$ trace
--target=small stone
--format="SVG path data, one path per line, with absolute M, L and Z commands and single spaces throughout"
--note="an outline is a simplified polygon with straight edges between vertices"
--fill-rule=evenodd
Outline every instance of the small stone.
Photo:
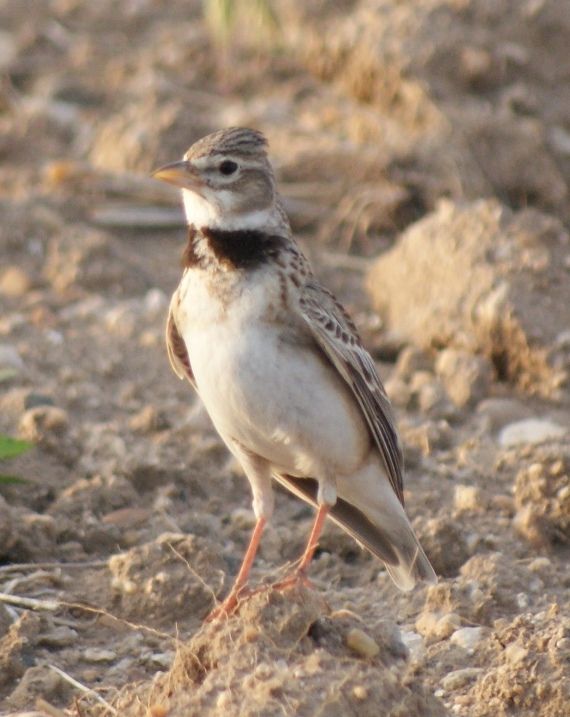
M 86 662 L 99 663 L 111 662 L 117 659 L 117 654 L 115 651 L 98 648 L 87 648 L 83 653 L 83 658 Z
M 385 389 L 392 404 L 401 408 L 405 408 L 409 405 L 411 397 L 411 391 L 407 383 L 397 376 L 393 376 L 385 382 Z
M 442 517 L 428 520 L 418 530 L 420 541 L 430 560 L 437 574 L 446 577 L 452 577 L 458 574 L 460 567 L 469 559 L 470 555 L 465 537 L 457 521 Z
M 422 385 L 417 392 L 417 403 L 418 407 L 422 413 L 427 413 L 436 418 L 444 418 L 449 417 L 453 414 L 453 410 L 448 399 L 446 392 L 440 382 L 436 380 L 432 380 Z
M 507 661 L 513 665 L 520 665 L 524 661 L 528 654 L 528 650 L 516 643 L 512 643 L 506 646 L 504 651 L 504 655 Z
M 401 631 L 400 637 L 402 642 L 407 649 L 411 660 L 417 662 L 425 655 L 425 646 L 423 637 L 416 632 L 411 630 L 409 631 Z
M 450 642 L 468 651 L 472 651 L 483 638 L 485 634 L 485 628 L 479 626 L 477 627 L 464 627 L 455 631 L 451 637 Z
M 534 573 L 539 573 L 544 571 L 548 569 L 552 564 L 550 560 L 546 557 L 540 557 L 533 559 L 528 565 L 528 570 Z
M 57 407 L 44 405 L 26 411 L 22 416 L 19 427 L 24 438 L 33 441 L 37 441 L 43 438 L 48 434 L 52 434 L 61 435 L 66 431 L 69 421 L 67 413 L 62 409 Z
M 484 508 L 480 489 L 476 486 L 470 486 L 459 484 L 455 487 L 454 494 L 454 506 L 458 512 L 462 512 L 475 511 Z
M 129 426 L 133 431 L 145 434 L 166 429 L 169 425 L 168 419 L 165 413 L 159 410 L 152 405 L 148 405 L 132 417 L 129 422 Z
M 46 647 L 59 648 L 68 647 L 76 642 L 78 635 L 77 631 L 67 626 L 63 625 L 55 627 L 53 630 L 41 635 L 38 639 L 38 644 L 48 646 Z
M 483 418 L 491 432 L 497 431 L 507 424 L 522 420 L 530 417 L 531 413 L 530 409 L 519 401 L 509 398 L 488 398 L 481 401 L 477 406 L 477 413 Z
M 259 629 L 252 625 L 245 625 L 243 632 L 243 637 L 244 641 L 249 643 L 254 642 L 259 639 L 260 635 Z
M 441 680 L 442 688 L 447 692 L 462 688 L 469 683 L 477 679 L 484 671 L 482 668 L 475 668 L 471 667 L 456 670 L 449 673 Z
M 42 406 L 54 406 L 54 401 L 52 397 L 39 393 L 31 392 L 25 396 L 24 401 L 24 410 L 28 410 Z
M 447 613 L 443 615 L 439 612 L 425 611 L 420 614 L 416 621 L 415 626 L 419 633 L 425 637 L 434 640 L 439 640 L 446 639 L 458 629 L 461 623 L 460 617 L 455 613 Z
M 469 405 L 473 405 L 487 394 L 494 375 L 493 368 L 489 360 L 481 356 L 474 355 L 464 351 L 448 348 L 443 351 L 438 355 L 435 366 L 436 372 L 441 379 L 449 396 L 456 406 L 460 408 Z
M 368 697 L 368 690 L 363 685 L 357 685 L 353 687 L 352 693 L 355 699 L 359 701 L 365 701 Z
M 441 617 L 436 624 L 435 629 L 436 636 L 440 637 L 443 639 L 453 635 L 458 629 L 461 623 L 461 619 L 459 615 L 452 612 Z
M 129 528 L 145 522 L 151 517 L 152 512 L 145 508 L 129 507 L 118 509 L 104 515 L 101 522 L 106 525 L 114 525 L 123 528 Z
M 165 653 L 152 653 L 149 657 L 148 662 L 154 667 L 162 669 L 167 670 L 171 667 L 173 660 L 174 656 L 172 652 L 167 652 Z
M 480 86 L 490 75 L 493 64 L 493 60 L 491 55 L 486 49 L 468 46 L 462 49 L 460 56 L 460 68 L 461 74 L 466 84 L 470 86 Z
M 25 367 L 24 363 L 15 347 L 10 344 L 0 344 L 0 371 L 7 370 L 11 370 L 17 373 L 21 373 Z
M 26 294 L 31 287 L 31 281 L 29 277 L 20 267 L 14 266 L 8 266 L 0 275 L 0 295 L 12 298 L 20 297 Z
M 40 697 L 48 701 L 67 701 L 71 689 L 61 676 L 47 666 L 49 665 L 42 664 L 28 668 L 14 690 L 8 697 L 8 704 L 15 709 L 23 708 L 34 703 L 35 699 Z
M 229 689 L 225 690 L 218 695 L 216 702 L 216 708 L 221 712 L 226 712 L 232 706 L 233 700 L 232 693 Z
M 404 379 L 409 379 L 416 371 L 424 371 L 431 372 L 432 366 L 431 360 L 424 352 L 417 348 L 412 346 L 408 346 L 400 352 L 394 374 Z
M 509 447 L 525 443 L 530 444 L 536 444 L 549 440 L 559 438 L 566 434 L 568 429 L 548 419 L 543 419 L 531 418 L 506 425 L 501 431 L 499 435 L 499 444 L 503 447 Z
M 380 649 L 375 640 L 362 630 L 358 628 L 351 628 L 346 635 L 346 643 L 349 648 L 359 655 L 365 658 L 373 658 L 379 653 Z

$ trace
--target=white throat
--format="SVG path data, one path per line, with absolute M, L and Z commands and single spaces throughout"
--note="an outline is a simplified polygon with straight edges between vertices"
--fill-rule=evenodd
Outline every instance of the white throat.
M 196 193 L 186 189 L 182 189 L 182 194 L 184 209 L 188 224 L 192 224 L 199 228 L 203 227 L 218 226 L 220 211 L 209 202 Z
M 234 230 L 260 229 L 271 230 L 279 228 L 282 223 L 278 214 L 272 206 L 261 210 L 254 210 L 250 212 L 235 214 L 220 210 L 220 208 L 190 190 L 182 189 L 182 194 L 185 213 L 188 223 L 192 224 L 198 228 L 204 227 Z

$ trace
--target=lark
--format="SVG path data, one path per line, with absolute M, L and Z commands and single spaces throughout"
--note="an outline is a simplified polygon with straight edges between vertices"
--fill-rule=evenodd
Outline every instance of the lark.
M 242 466 L 251 486 L 256 522 L 246 554 L 228 598 L 210 617 L 232 613 L 246 592 L 248 576 L 265 527 L 274 510 L 273 479 L 318 509 L 307 545 L 293 574 L 282 585 L 305 579 L 327 516 L 382 561 L 398 589 L 411 590 L 419 579 L 435 582 L 436 576 L 410 524 L 404 508 L 402 450 L 388 397 L 352 320 L 333 294 L 320 284 L 294 238 L 276 186 L 263 134 L 248 128 L 228 128 L 209 135 L 193 144 L 181 160 L 159 168 L 153 176 L 180 188 L 189 228 L 182 279 L 171 300 L 165 336 L 172 369 L 195 388 L 223 441 Z

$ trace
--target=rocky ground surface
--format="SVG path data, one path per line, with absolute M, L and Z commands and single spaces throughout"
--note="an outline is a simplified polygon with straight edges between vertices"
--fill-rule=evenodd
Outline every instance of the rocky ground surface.
M 242 33 L 228 46 L 217 45 L 203 20 L 201 2 L 137 0 L 29 0 L 25 3 L 0 3 L 0 432 L 28 439 L 36 445 L 28 454 L 0 465 L 0 473 L 21 476 L 26 482 L 0 485 L 0 714 L 33 717 L 240 715 L 563 716 L 570 701 L 570 320 L 569 184 L 570 180 L 570 15 L 559 0 L 449 0 L 276 3 L 281 30 L 264 43 Z M 236 574 L 253 522 L 248 487 L 189 389 L 168 368 L 162 337 L 169 295 L 177 283 L 184 234 L 177 193 L 148 179 L 151 168 L 178 157 L 190 143 L 208 131 L 232 124 L 254 125 L 266 132 L 294 227 L 319 274 L 351 310 L 375 359 L 397 412 L 407 460 L 407 508 L 441 581 L 399 594 L 380 565 L 332 525 L 325 530 L 312 571 L 313 588 L 279 593 L 268 588 L 300 554 L 311 523 L 311 509 L 281 491 L 252 576 L 261 589 L 229 621 L 201 624 Z

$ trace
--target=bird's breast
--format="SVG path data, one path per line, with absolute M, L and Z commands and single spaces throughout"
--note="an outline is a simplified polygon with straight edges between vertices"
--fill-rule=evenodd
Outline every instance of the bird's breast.
M 233 438 L 250 450 L 293 472 L 309 474 L 321 468 L 323 461 L 329 463 L 331 471 L 349 472 L 368 450 L 369 437 L 360 412 L 350 391 L 293 315 L 280 310 L 281 288 L 278 280 L 274 286 L 235 288 L 231 302 L 211 295 L 205 286 L 189 286 L 186 292 L 181 292 L 176 322 L 187 347 L 199 393 L 218 431 L 229 444 Z

